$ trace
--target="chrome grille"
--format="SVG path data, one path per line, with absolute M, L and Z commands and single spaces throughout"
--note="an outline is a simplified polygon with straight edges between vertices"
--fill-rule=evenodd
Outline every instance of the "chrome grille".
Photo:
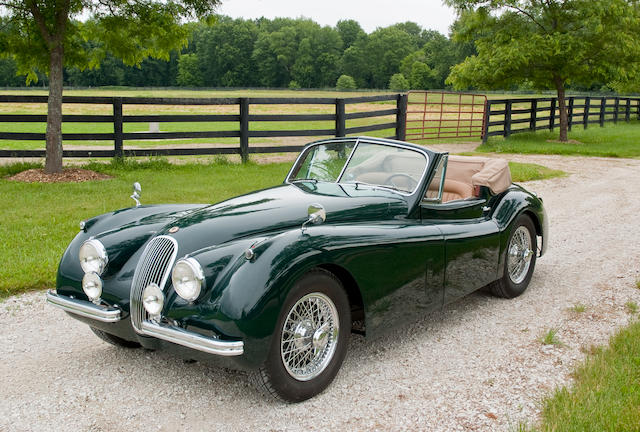
M 130 312 L 132 325 L 136 331 L 141 332 L 141 325 L 144 320 L 148 319 L 148 315 L 143 306 L 142 301 L 142 293 L 145 287 L 152 283 L 156 284 L 163 290 L 176 257 L 178 246 L 174 238 L 167 236 L 158 236 L 150 241 L 143 252 L 135 271 L 131 288 L 130 303 Z

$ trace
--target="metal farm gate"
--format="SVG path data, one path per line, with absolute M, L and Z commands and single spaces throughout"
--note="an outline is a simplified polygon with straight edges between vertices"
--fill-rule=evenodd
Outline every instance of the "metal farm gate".
M 408 101 L 406 121 L 406 141 L 418 141 L 430 139 L 445 139 L 474 137 L 481 138 L 484 130 L 487 97 L 483 95 L 447 92 L 417 91 L 408 91 Z

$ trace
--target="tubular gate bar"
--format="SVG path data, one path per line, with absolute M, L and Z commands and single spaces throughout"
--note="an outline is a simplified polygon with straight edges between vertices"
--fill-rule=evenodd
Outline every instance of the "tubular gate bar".
M 484 130 L 485 112 L 487 97 L 483 95 L 447 92 L 413 91 L 408 92 L 408 102 L 406 134 L 407 140 L 414 141 L 443 138 L 481 137 Z
M 299 137 L 344 136 L 388 129 L 395 129 L 394 139 L 405 140 L 405 120 L 407 109 L 407 95 L 400 94 L 345 98 L 150 98 L 128 97 L 91 97 L 71 96 L 63 97 L 63 104 L 90 104 L 113 105 L 113 115 L 63 115 L 63 123 L 113 123 L 113 133 L 63 133 L 63 141 L 114 141 L 114 150 L 63 150 L 63 157 L 115 157 L 130 156 L 240 154 L 244 162 L 251 153 L 299 152 L 303 146 L 249 146 L 249 139 L 259 137 Z M 238 114 L 156 115 L 123 115 L 124 105 L 238 105 Z M 239 147 L 172 148 L 124 149 L 124 142 L 128 140 L 188 139 L 190 138 L 239 138 Z M 238 124 L 237 129 L 231 130 L 169 132 L 124 132 L 124 123 L 148 123 L 153 122 L 228 122 Z M 335 105 L 335 114 L 251 114 L 251 105 Z M 335 127 L 330 129 L 275 130 L 251 130 L 251 122 L 301 122 L 306 121 L 335 121 Z M 346 113 L 345 105 L 383 101 L 396 101 L 395 108 Z M 19 114 L 2 114 L 0 122 L 46 122 L 47 115 Z M 0 140 L 45 140 L 45 133 L 17 132 L 0 132 Z M 0 95 L 0 103 L 47 103 L 47 96 L 22 96 Z M 347 127 L 347 120 L 390 116 L 395 114 L 395 121 L 362 126 Z M 0 150 L 0 157 L 45 157 L 45 150 Z
M 557 98 L 528 98 L 488 100 L 483 131 L 483 143 L 491 136 L 503 136 L 508 138 L 511 134 L 541 130 L 552 130 L 559 125 L 559 111 Z M 569 131 L 574 126 L 582 125 L 586 130 L 590 124 L 597 124 L 603 127 L 606 121 L 616 123 L 620 120 L 630 121 L 632 116 L 640 120 L 640 97 L 608 97 L 572 96 L 566 98 Z

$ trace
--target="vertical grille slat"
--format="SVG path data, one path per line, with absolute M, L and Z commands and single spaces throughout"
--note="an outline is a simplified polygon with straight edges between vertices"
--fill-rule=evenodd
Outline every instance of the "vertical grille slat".
M 148 318 L 148 316 L 142 304 L 142 293 L 145 287 L 152 283 L 156 284 L 163 290 L 176 257 L 178 246 L 174 238 L 167 236 L 158 236 L 150 241 L 143 252 L 135 271 L 132 283 L 130 297 L 130 313 L 132 325 L 136 331 L 141 332 L 141 323 Z

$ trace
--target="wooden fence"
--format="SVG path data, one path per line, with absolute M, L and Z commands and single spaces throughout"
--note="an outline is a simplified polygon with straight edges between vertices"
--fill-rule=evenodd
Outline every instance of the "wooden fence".
M 485 113 L 484 131 L 482 137 L 485 143 L 490 136 L 502 136 L 507 137 L 513 134 L 547 129 L 552 130 L 559 125 L 559 113 L 557 98 L 523 98 L 488 100 Z M 572 96 L 566 99 L 568 115 L 568 126 L 570 131 L 574 126 L 582 125 L 585 129 L 591 124 L 598 124 L 602 127 L 607 122 L 630 121 L 632 117 L 640 120 L 640 98 Z
M 111 105 L 113 110 L 111 115 L 63 115 L 63 123 L 113 123 L 113 132 L 103 133 L 63 133 L 63 141 L 113 141 L 114 149 L 76 150 L 63 150 L 63 157 L 116 157 L 129 156 L 239 154 L 245 162 L 251 153 L 299 152 L 303 146 L 249 146 L 249 138 L 284 137 L 301 137 L 344 136 L 391 129 L 396 130 L 392 138 L 404 140 L 406 131 L 405 120 L 407 108 L 407 96 L 403 94 L 384 95 L 344 98 L 151 98 L 129 97 L 91 97 L 71 96 L 63 97 L 63 104 L 88 104 Z M 128 140 L 150 140 L 189 139 L 194 138 L 239 138 L 239 147 L 166 148 L 127 149 L 123 144 Z M 123 109 L 125 105 L 222 106 L 237 106 L 238 114 L 178 114 L 156 115 L 123 115 Z M 125 123 L 164 123 L 184 122 L 221 122 L 234 123 L 238 126 L 228 130 L 213 130 L 166 132 L 155 131 L 141 132 L 124 132 Z M 328 114 L 251 114 L 251 105 L 335 105 L 335 112 Z M 336 126 L 330 129 L 266 130 L 252 130 L 251 122 L 312 122 L 316 121 L 331 122 Z M 0 122 L 19 123 L 46 123 L 46 115 L 34 114 L 1 114 Z M 0 132 L 0 140 L 27 141 L 45 141 L 45 134 L 32 132 Z M 24 96 L 0 95 L 0 103 L 47 104 L 47 96 Z M 351 104 L 380 102 L 395 101 L 395 107 L 369 111 L 347 112 L 346 107 Z M 45 157 L 45 149 L 29 150 L 0 149 L 0 157 Z M 387 122 L 347 127 L 347 120 L 385 117 Z M 395 116 L 395 121 L 389 122 L 389 116 Z

